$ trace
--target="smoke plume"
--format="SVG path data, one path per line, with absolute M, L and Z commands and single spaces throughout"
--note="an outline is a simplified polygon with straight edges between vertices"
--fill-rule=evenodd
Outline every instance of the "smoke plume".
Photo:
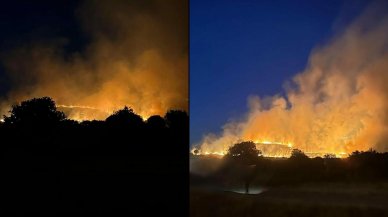
M 265 98 L 254 96 L 249 97 L 249 111 L 242 121 L 232 122 L 226 124 L 221 135 L 207 134 L 198 146 L 202 151 L 213 152 L 225 152 L 229 146 L 240 140 L 251 140 L 259 143 L 268 142 L 286 144 L 294 148 L 298 148 L 306 152 L 319 153 L 349 153 L 355 150 L 364 150 L 372 148 L 382 151 L 388 151 L 388 9 L 388 4 L 381 2 L 377 5 L 371 5 L 355 20 L 347 26 L 345 30 L 334 37 L 323 46 L 315 48 L 310 55 L 307 67 L 304 71 L 298 74 L 285 86 L 286 94 Z
M 71 53 L 65 52 L 64 47 L 70 42 L 63 38 L 47 41 L 29 43 L 16 48 L 4 56 L 3 62 L 11 82 L 11 89 L 1 101 L 1 111 L 4 115 L 13 103 L 34 97 L 49 96 L 73 119 L 104 119 L 115 110 L 123 108 L 125 104 L 144 117 L 155 114 L 163 114 L 170 109 L 188 109 L 188 2 L 180 0 L 124 1 L 83 1 L 75 13 L 80 22 L 81 27 L 88 40 L 87 46 L 80 51 Z

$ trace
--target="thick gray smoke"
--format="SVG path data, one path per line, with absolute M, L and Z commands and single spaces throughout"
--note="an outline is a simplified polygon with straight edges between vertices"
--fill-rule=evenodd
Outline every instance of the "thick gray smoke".
M 62 48 L 68 43 L 66 39 L 57 39 L 50 42 L 36 42 L 21 46 L 6 54 L 2 61 L 5 66 L 11 81 L 11 90 L 1 102 L 1 113 L 5 114 L 11 104 L 34 97 L 50 96 L 59 104 L 71 109 L 66 110 L 71 118 L 78 119 L 103 119 L 114 110 L 128 106 L 144 117 L 154 114 L 163 114 L 169 109 L 188 109 L 188 1 L 176 0 L 129 1 L 125 0 L 107 1 L 92 0 L 83 2 L 76 12 L 84 32 L 91 41 L 84 51 L 65 55 Z M 81 112 L 77 109 L 82 107 L 94 109 L 85 109 Z

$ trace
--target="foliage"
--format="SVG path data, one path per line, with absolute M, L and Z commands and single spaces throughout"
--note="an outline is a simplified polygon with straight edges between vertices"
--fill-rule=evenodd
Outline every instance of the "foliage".
M 293 151 L 293 155 L 289 158 L 272 158 L 262 157 L 257 165 L 257 180 L 261 180 L 256 185 L 272 186 L 283 185 L 292 185 L 304 183 L 318 183 L 327 182 L 329 183 L 336 182 L 357 183 L 364 182 L 368 183 L 373 182 L 388 182 L 388 152 L 381 153 L 371 149 L 367 151 L 355 151 L 346 158 L 338 158 L 333 155 L 329 155 L 324 158 L 319 157 L 311 158 L 305 156 L 302 151 L 298 150 Z M 234 159 L 230 152 L 221 160 L 226 162 L 223 166 L 207 177 L 219 185 L 223 185 L 230 180 L 234 180 L 241 174 L 237 173 L 244 167 L 239 166 L 238 159 Z M 239 153 L 235 149 L 231 149 L 233 153 Z M 232 171 L 237 167 L 237 172 Z M 233 182 L 239 182 L 237 180 Z M 237 156 L 241 155 L 234 154 Z
M 164 120 L 161 116 L 157 115 L 155 115 L 150 117 L 149 117 L 146 122 L 146 124 L 149 128 L 156 129 L 162 129 L 166 127 L 166 125 L 165 118 Z
M 331 159 L 336 158 L 336 155 L 332 154 L 325 154 L 323 157 L 326 159 Z
M 256 164 L 258 160 L 260 155 L 262 154 L 261 151 L 256 149 L 256 145 L 254 142 L 250 141 L 244 141 L 246 142 L 241 142 L 234 145 L 230 147 L 226 156 L 227 158 L 232 159 L 245 164 L 250 165 Z
M 173 129 L 185 129 L 188 125 L 188 120 L 189 122 L 188 115 L 185 111 L 173 110 L 169 110 L 164 117 L 166 122 L 167 126 Z
M 17 125 L 21 126 L 22 125 L 26 126 L 27 125 L 31 126 L 32 125 L 37 126 L 46 125 L 51 125 L 59 123 L 61 121 L 65 120 L 66 117 L 64 113 L 56 110 L 55 102 L 49 97 L 43 97 L 41 98 L 35 98 L 21 102 L 21 104 L 17 105 L 13 105 L 10 112 L 10 116 L 4 116 L 4 123 L 7 125 Z
M 109 125 L 119 127 L 127 127 L 140 128 L 144 123 L 142 117 L 134 112 L 133 109 L 129 108 L 126 105 L 124 108 L 115 112 L 107 118 L 106 119 L 106 123 Z
M 293 149 L 291 155 L 290 159 L 291 158 L 292 159 L 299 160 L 308 159 L 308 156 L 302 151 L 298 149 Z
M 129 206 L 131 210 L 137 208 L 133 202 L 133 198 L 142 201 L 149 201 L 150 194 L 156 203 L 151 203 L 152 207 L 158 210 L 164 209 L 172 203 L 177 203 L 187 195 L 178 189 L 186 189 L 184 178 L 187 171 L 188 123 L 187 113 L 179 110 L 166 115 L 167 119 L 157 116 L 150 117 L 146 123 L 131 109 L 127 107 L 114 113 L 104 121 L 87 121 L 79 122 L 67 119 L 63 113 L 56 110 L 55 102 L 51 98 L 45 97 L 25 101 L 18 105 L 13 106 L 10 116 L 5 118 L 5 124 L 0 124 L 1 152 L 0 165 L 2 169 L 2 183 L 0 199 L 7 202 L 2 205 L 2 211 L 24 211 L 35 212 L 47 216 L 56 216 L 57 210 L 67 210 L 71 212 L 86 213 L 94 211 L 108 212 L 114 210 L 127 212 Z M 164 188 L 149 188 L 157 183 Z M 163 200 L 168 193 L 170 200 Z M 165 124 L 168 119 L 169 125 Z

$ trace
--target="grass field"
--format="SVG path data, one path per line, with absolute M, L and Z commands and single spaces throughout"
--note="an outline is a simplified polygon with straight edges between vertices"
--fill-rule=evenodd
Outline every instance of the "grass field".
M 271 188 L 257 195 L 249 195 L 219 190 L 210 190 L 210 188 L 192 187 L 190 190 L 190 216 L 195 217 L 203 217 L 210 216 L 215 217 L 219 216 L 226 217 L 230 216 L 237 217 L 264 216 L 268 217 L 293 216 L 309 217 L 314 216 L 344 217 L 351 216 L 388 216 L 388 183 L 359 184 L 337 183 L 322 183 L 318 184 L 307 184 L 299 186 L 292 186 Z

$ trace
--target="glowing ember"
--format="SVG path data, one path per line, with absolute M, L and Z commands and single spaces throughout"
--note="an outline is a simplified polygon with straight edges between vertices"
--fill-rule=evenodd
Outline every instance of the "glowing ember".
M 280 142 L 265 140 L 254 140 L 254 143 L 259 144 L 271 144 L 284 145 L 290 147 L 294 146 L 291 144 L 293 143 L 287 142 Z
M 209 154 L 218 155 L 223 156 L 226 154 L 223 152 L 213 152 Z
M 76 108 L 87 109 L 102 110 L 94 107 L 89 106 L 75 105 L 57 105 L 57 107 L 62 108 L 60 107 L 67 108 Z
M 116 111 L 123 108 L 123 107 L 108 108 L 108 107 L 104 108 L 82 105 L 71 105 L 60 104 L 56 106 L 65 113 L 70 119 L 78 121 L 91 120 L 103 120 Z M 141 113 L 137 113 L 143 118 L 141 119 L 145 120 L 151 115 L 155 115 L 155 113 L 143 112 Z
M 102 120 L 110 115 L 115 111 L 112 109 L 102 109 L 97 107 L 82 105 L 75 105 L 69 104 L 71 105 L 61 104 L 60 104 L 56 106 L 58 109 L 63 111 L 67 116 L 69 118 L 73 120 L 79 121 L 90 120 Z
M 288 143 L 284 142 L 285 143 L 279 142 L 272 142 L 268 140 L 255 140 L 254 143 L 256 144 L 256 148 L 262 152 L 262 156 L 272 158 L 286 158 L 290 157 L 293 149 L 293 144 L 289 142 Z M 222 157 L 226 154 L 228 149 L 220 150 L 208 151 L 204 151 L 200 149 L 194 148 L 190 151 L 193 155 L 201 156 L 199 155 L 209 156 L 209 155 Z M 306 155 L 311 158 L 318 157 L 323 157 L 332 155 L 338 158 L 343 158 L 348 156 L 349 155 L 345 152 L 332 153 L 316 152 L 305 152 Z
M 223 156 L 227 153 L 223 151 L 208 152 L 210 151 L 201 152 L 201 150 L 196 149 L 192 149 L 190 152 L 194 155 L 212 155 Z

